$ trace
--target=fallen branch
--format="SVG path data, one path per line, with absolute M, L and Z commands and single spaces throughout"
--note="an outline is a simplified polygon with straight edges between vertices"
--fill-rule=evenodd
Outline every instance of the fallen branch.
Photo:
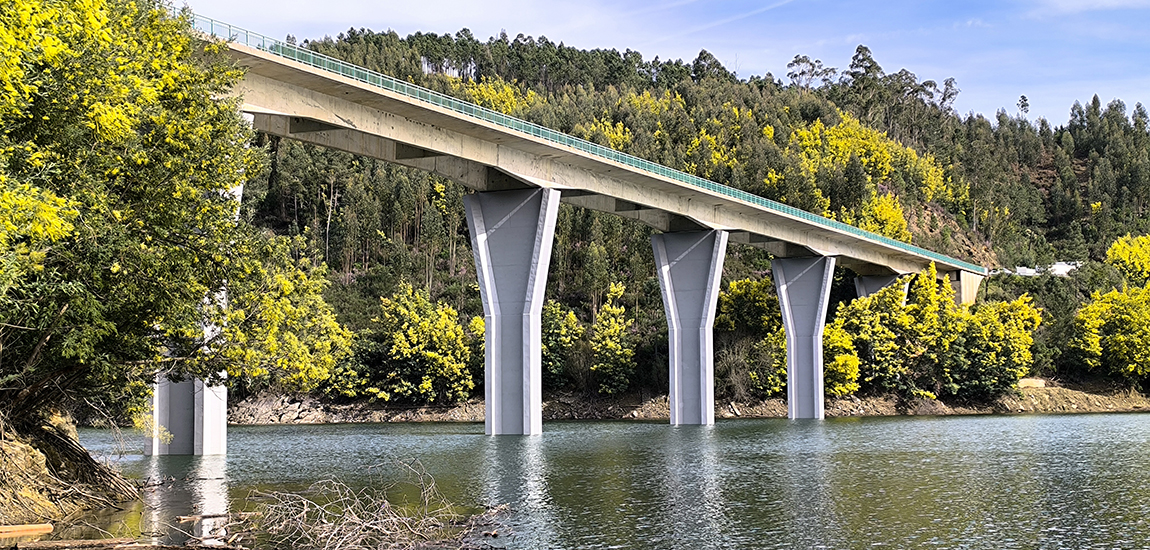
M 243 521 L 261 514 L 258 512 L 238 512 L 234 513 L 212 514 L 206 514 L 182 516 L 176 516 L 179 523 L 193 523 L 208 519 L 228 518 Z
M 26 524 L 22 525 L 0 525 L 0 537 L 18 537 L 41 534 L 51 533 L 53 529 L 52 524 Z
M 133 539 L 122 538 L 117 539 L 77 540 L 40 541 L 28 542 L 18 542 L 13 548 L 20 550 L 59 550 L 82 549 L 99 549 L 106 548 L 111 549 L 138 545 L 137 541 Z

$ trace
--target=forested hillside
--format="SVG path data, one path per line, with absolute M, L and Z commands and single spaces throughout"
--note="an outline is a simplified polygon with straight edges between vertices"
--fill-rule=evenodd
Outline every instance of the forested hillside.
M 997 276 L 983 285 L 983 298 L 1009 302 L 1029 292 L 1024 309 L 1016 301 L 1013 320 L 994 319 L 1017 333 L 983 337 L 984 347 L 997 338 L 1037 338 L 1035 346 L 1016 340 L 1014 352 L 987 352 L 1013 365 L 973 376 L 1003 392 L 1023 373 L 1092 377 L 1104 372 L 1061 352 L 1075 331 L 1075 314 L 1094 291 L 1121 288 L 1124 280 L 1106 260 L 1109 246 L 1123 235 L 1147 232 L 1143 199 L 1150 184 L 1150 143 L 1146 111 L 1139 103 L 1131 112 L 1122 102 L 1074 104 L 1066 127 L 1028 119 L 1026 98 L 990 117 L 955 112 L 951 105 L 960 91 L 955 80 L 923 80 L 906 69 L 887 74 L 866 46 L 858 47 L 849 67 L 837 70 L 797 54 L 782 79 L 769 74 L 740 79 L 705 50 L 691 63 L 644 58 L 638 51 L 577 50 L 544 38 L 498 36 L 481 42 L 465 29 L 454 35 L 378 33 L 352 29 L 336 38 L 304 42 L 314 50 L 718 182 L 990 267 L 1043 266 L 1058 261 L 1087 262 L 1069 278 Z M 361 333 L 355 358 L 339 372 L 356 374 L 340 393 L 393 397 L 385 385 L 414 400 L 437 397 L 401 390 L 423 378 L 375 372 L 393 361 L 394 335 L 380 334 L 380 300 L 410 283 L 430 303 L 452 308 L 464 340 L 481 339 L 481 309 L 462 206 L 463 187 L 422 172 L 265 136 L 272 158 L 267 177 L 248 186 L 244 209 L 253 220 L 281 233 L 306 235 L 314 261 L 328 263 L 333 283 L 326 295 L 344 323 Z M 636 388 L 666 391 L 665 321 L 648 238 L 652 230 L 633 221 L 564 205 L 561 209 L 548 288 L 545 336 L 548 388 L 600 392 Z M 972 353 L 948 340 L 967 329 L 942 323 L 938 335 L 908 335 L 895 314 L 886 337 L 896 348 L 916 339 L 937 358 L 914 375 L 877 375 L 873 336 L 848 319 L 827 331 L 853 326 L 854 334 L 838 337 L 846 363 L 828 351 L 828 370 L 847 369 L 842 387 L 828 383 L 828 392 L 868 390 L 960 396 L 962 383 L 939 381 L 947 358 Z M 771 303 L 762 323 L 730 323 L 734 310 L 719 318 L 717 374 L 720 395 L 769 395 L 783 390 L 785 361 L 781 326 Z M 732 244 L 723 280 L 743 283 L 724 292 L 727 307 L 740 301 L 739 292 L 758 292 L 749 303 L 774 301 L 766 253 Z M 612 368 L 598 358 L 604 306 L 615 308 L 628 355 Z M 482 384 L 480 347 L 472 343 L 472 354 L 457 354 L 455 381 L 469 370 L 472 384 Z M 836 303 L 855 298 L 849 272 L 840 273 L 833 292 Z

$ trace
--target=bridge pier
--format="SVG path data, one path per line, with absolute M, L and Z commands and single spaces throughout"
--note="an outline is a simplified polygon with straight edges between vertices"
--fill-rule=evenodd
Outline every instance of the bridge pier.
M 669 381 L 670 423 L 674 425 L 709 425 L 714 424 L 713 327 L 728 237 L 727 231 L 705 231 L 655 234 L 651 238 L 668 325 L 670 374 Z
M 973 304 L 976 300 L 980 285 L 985 277 L 979 274 L 966 271 L 951 271 L 946 274 L 947 279 L 951 285 L 955 292 L 955 300 L 958 305 L 966 305 Z
M 787 390 L 788 417 L 792 419 L 824 419 L 824 399 L 822 338 L 835 262 L 834 257 L 816 257 L 812 258 L 777 258 L 772 261 L 772 271 L 781 307 L 787 346 Z
M 225 386 L 207 386 L 199 379 L 173 382 L 161 374 L 153 386 L 152 408 L 153 414 L 149 444 L 145 446 L 145 455 L 226 455 L 227 443 L 227 390 Z M 172 439 L 165 443 L 161 434 L 162 429 L 170 433 Z
M 561 192 L 552 188 L 477 193 L 465 196 L 464 200 L 485 316 L 485 430 L 488 435 L 533 435 L 542 433 L 541 313 Z
M 877 276 L 855 276 L 854 283 L 857 297 L 866 297 L 892 284 L 898 279 L 898 275 L 881 275 Z

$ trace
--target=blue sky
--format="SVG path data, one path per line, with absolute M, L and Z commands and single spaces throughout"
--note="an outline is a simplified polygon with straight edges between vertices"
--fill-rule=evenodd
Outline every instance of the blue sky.
M 414 32 L 454 33 L 466 26 L 482 41 L 505 30 L 509 35 L 542 36 L 580 48 L 635 49 L 648 58 L 692 60 L 705 48 L 742 77 L 768 73 L 786 81 L 787 63 L 798 53 L 822 60 L 826 66 L 845 68 L 859 43 L 867 45 L 887 74 L 906 68 L 922 79 L 941 81 L 953 76 L 962 91 L 954 105 L 960 113 L 979 112 L 991 117 L 1000 107 L 1016 114 L 1019 96 L 1025 94 L 1030 101 L 1030 118 L 1046 117 L 1053 125 L 1065 124 L 1073 101 L 1088 102 L 1095 93 L 1104 103 L 1121 98 L 1129 112 L 1138 101 L 1150 108 L 1150 0 L 1037 0 L 912 2 L 900 0 L 767 0 L 763 1 L 501 0 L 382 0 L 186 0 L 196 13 L 278 38 L 291 34 L 301 39 L 334 36 L 353 27 L 379 31 L 391 29 L 404 36 Z

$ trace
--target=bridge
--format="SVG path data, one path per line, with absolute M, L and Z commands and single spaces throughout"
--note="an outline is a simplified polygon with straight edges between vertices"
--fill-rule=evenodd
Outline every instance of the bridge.
M 475 191 L 464 199 L 486 321 L 486 434 L 541 434 L 541 313 L 559 202 L 563 202 L 634 219 L 662 232 L 651 237 L 669 328 L 671 425 L 708 425 L 714 422 L 712 327 L 728 241 L 769 250 L 787 336 L 788 364 L 788 417 L 798 419 L 823 419 L 822 334 L 834 266 L 851 268 L 859 295 L 869 294 L 893 282 L 900 275 L 919 272 L 933 263 L 955 288 L 958 301 L 973 302 L 985 268 L 819 216 L 500 113 L 290 44 L 195 15 L 194 27 L 205 36 L 228 40 L 229 54 L 247 73 L 235 90 L 255 130 L 432 172 Z M 175 447 L 154 441 L 152 453 L 220 453 L 219 418 L 227 396 L 187 381 L 182 389 L 162 381 L 155 392 L 157 420 L 168 419 L 181 424 Z

